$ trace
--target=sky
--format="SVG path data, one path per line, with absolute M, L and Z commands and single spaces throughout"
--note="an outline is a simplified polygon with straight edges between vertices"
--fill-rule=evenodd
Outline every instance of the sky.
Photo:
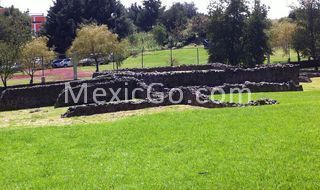
M 23 11 L 30 10 L 30 13 L 41 13 L 46 14 L 48 10 L 53 3 L 53 0 L 0 0 L 0 5 L 4 7 L 7 7 L 13 5 Z M 273 19 L 288 16 L 288 14 L 290 10 L 289 6 L 293 4 L 296 4 L 297 0 L 262 0 L 263 3 L 270 7 L 269 18 Z M 175 2 L 194 2 L 200 11 L 198 12 L 207 13 L 207 8 L 209 4 L 210 0 L 162 0 L 163 4 L 169 7 Z M 133 2 L 136 2 L 141 3 L 142 0 L 120 0 L 126 7 L 130 6 Z

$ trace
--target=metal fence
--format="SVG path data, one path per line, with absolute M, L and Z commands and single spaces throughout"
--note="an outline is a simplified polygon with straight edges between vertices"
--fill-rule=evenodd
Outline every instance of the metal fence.
M 112 54 L 107 56 L 102 56 L 101 60 L 99 60 L 99 65 L 109 65 L 107 66 L 103 66 L 104 70 L 116 70 L 122 68 L 148 68 L 152 67 L 173 66 L 183 65 L 198 64 L 204 64 L 208 63 L 208 56 L 207 52 L 204 48 L 199 46 L 200 47 L 191 47 L 176 49 L 151 50 L 143 50 L 145 49 L 137 50 L 138 49 L 132 50 L 128 50 L 130 55 L 128 58 L 119 60 L 120 59 Z M 75 63 L 79 66 L 87 66 L 90 64 L 83 64 L 87 58 L 87 60 L 91 59 L 92 65 L 95 65 L 91 55 L 83 55 L 75 54 L 71 57 L 73 58 L 73 63 Z

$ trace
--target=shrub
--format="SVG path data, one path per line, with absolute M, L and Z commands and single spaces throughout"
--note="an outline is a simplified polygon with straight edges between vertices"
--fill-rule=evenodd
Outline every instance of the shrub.
M 162 25 L 157 25 L 152 31 L 153 36 L 155 40 L 158 44 L 158 45 L 163 46 L 167 43 L 168 39 L 168 34 L 166 28 Z

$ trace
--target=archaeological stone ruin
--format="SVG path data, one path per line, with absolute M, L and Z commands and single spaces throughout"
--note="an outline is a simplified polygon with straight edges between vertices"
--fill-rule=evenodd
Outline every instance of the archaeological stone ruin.
M 303 90 L 299 83 L 299 67 L 295 65 L 269 65 L 259 66 L 255 68 L 239 68 L 217 63 L 217 64 L 183 66 L 173 67 L 165 67 L 141 69 L 129 69 L 114 71 L 95 72 L 91 80 L 82 80 L 50 83 L 42 85 L 24 86 L 17 86 L 6 88 L 0 88 L 0 111 L 6 111 L 53 106 L 57 108 L 62 107 L 69 107 L 68 111 L 62 117 L 86 116 L 90 115 L 114 112 L 142 109 L 153 107 L 176 105 L 188 105 L 209 108 L 239 107 L 248 106 L 271 105 L 278 102 L 267 99 L 241 104 L 213 101 L 211 98 L 211 92 L 222 93 L 222 92 L 229 93 L 234 89 L 250 89 L 250 92 L 270 92 L 299 91 Z M 104 91 L 103 96 L 95 97 L 94 94 L 98 91 Z M 114 94 L 118 96 L 114 100 Z M 180 99 L 182 92 L 183 98 Z

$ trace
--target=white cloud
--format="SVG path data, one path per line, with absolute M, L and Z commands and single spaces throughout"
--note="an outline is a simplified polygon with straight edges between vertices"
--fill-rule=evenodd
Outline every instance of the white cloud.
M 25 12 L 28 8 L 29 9 L 31 13 L 44 13 L 46 14 L 49 7 L 53 4 L 52 0 L 1 0 L 1 6 L 8 6 L 13 5 Z M 262 2 L 271 7 L 269 15 L 270 18 L 278 18 L 282 17 L 287 16 L 290 10 L 289 6 L 296 2 L 298 0 L 262 0 Z M 210 0 L 162 0 L 163 4 L 163 5 L 170 6 L 175 2 L 195 2 L 195 3 L 198 8 L 200 12 L 207 12 L 207 8 L 209 4 Z M 122 3 L 127 7 L 134 2 L 142 3 L 142 0 L 121 0 Z

